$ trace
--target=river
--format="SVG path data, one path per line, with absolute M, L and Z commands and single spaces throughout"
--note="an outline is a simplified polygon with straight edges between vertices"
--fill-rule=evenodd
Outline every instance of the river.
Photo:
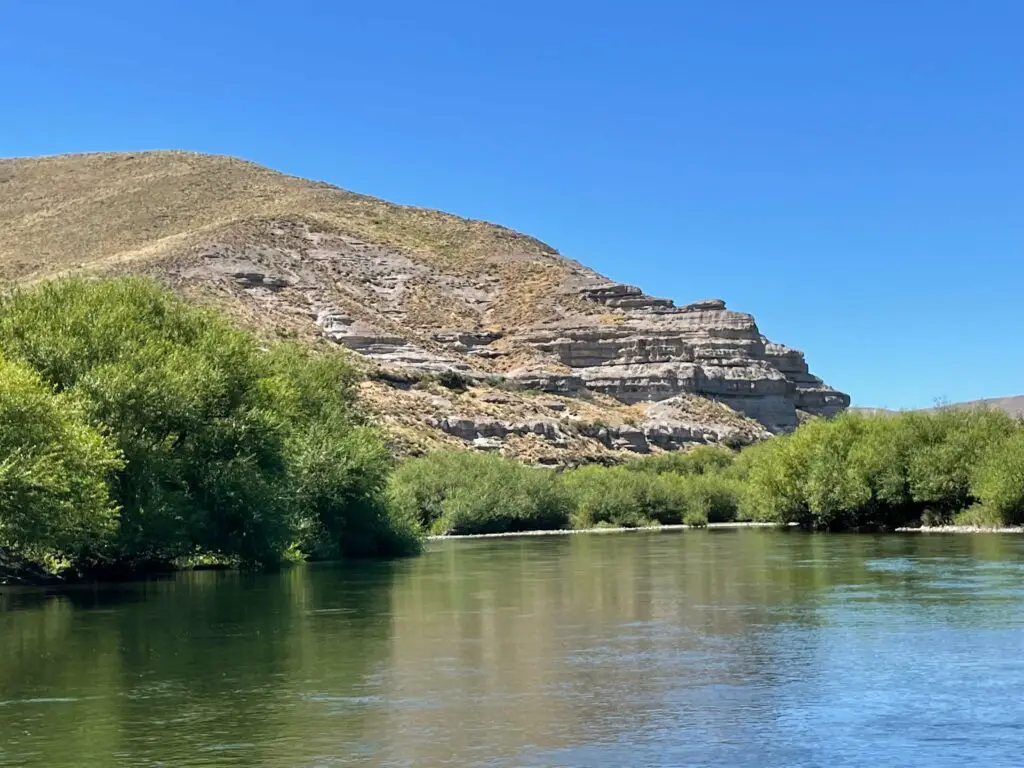
M 276 574 L 194 572 L 159 581 L 64 590 L 0 592 L 0 766 L 174 767 L 241 766 L 786 766 L 1021 766 L 1024 748 L 1024 535 L 817 535 L 754 529 L 433 542 L 420 558 L 391 563 L 302 566 Z

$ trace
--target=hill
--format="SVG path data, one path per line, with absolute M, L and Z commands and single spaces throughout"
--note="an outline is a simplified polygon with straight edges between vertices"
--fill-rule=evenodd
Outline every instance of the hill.
M 931 408 L 919 409 L 924 412 L 933 412 L 941 408 L 960 410 L 979 408 L 984 408 L 1003 411 L 1014 417 L 1024 418 L 1024 396 L 1011 396 L 1013 397 L 991 398 L 957 403 L 945 404 Z M 852 409 L 859 412 L 873 414 L 888 414 L 899 412 L 890 409 L 863 407 L 857 407 Z
M 198 302 L 213 304 L 261 333 L 342 345 L 360 354 L 369 374 L 362 392 L 401 451 L 416 451 L 439 445 L 471 445 L 548 463 L 610 458 L 618 451 L 673 450 L 695 443 L 746 442 L 793 429 L 805 414 L 833 414 L 849 405 L 849 398 L 810 374 L 801 352 L 766 340 L 749 314 L 727 310 L 724 300 L 701 300 L 682 307 L 609 280 L 537 240 L 496 225 L 358 195 L 327 184 L 287 176 L 238 159 L 181 152 L 141 152 L 0 160 L 0 280 L 23 283 L 70 273 L 151 275 Z
M 1012 416 L 1020 417 L 1024 417 L 1024 396 L 1012 396 L 1014 397 L 992 398 L 979 400 L 962 403 L 954 404 L 951 407 L 962 409 L 965 408 L 976 408 L 981 407 L 1004 411 Z

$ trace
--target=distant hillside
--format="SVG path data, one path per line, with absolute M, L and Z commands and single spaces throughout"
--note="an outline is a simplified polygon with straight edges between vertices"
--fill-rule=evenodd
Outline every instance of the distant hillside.
M 1012 416 L 1024 418 L 1024 396 L 983 399 L 958 403 L 954 403 L 920 410 L 927 412 L 935 411 L 938 407 L 957 409 L 986 408 L 1004 411 Z M 869 413 L 896 413 L 897 411 L 888 409 L 860 407 L 850 409 L 858 412 Z
M 795 427 L 804 414 L 835 414 L 850 400 L 809 373 L 802 353 L 764 339 L 751 315 L 728 310 L 720 299 L 680 306 L 611 281 L 535 239 L 492 224 L 388 202 L 280 173 L 237 159 L 180 152 L 143 152 L 0 160 L 0 280 L 22 283 L 68 273 L 151 275 L 198 302 L 212 303 L 263 334 L 339 344 L 359 353 L 370 375 L 363 392 L 402 451 L 461 444 L 549 462 L 612 456 L 619 451 L 671 450 L 706 442 L 746 442 Z M 458 378 L 475 384 L 465 391 Z

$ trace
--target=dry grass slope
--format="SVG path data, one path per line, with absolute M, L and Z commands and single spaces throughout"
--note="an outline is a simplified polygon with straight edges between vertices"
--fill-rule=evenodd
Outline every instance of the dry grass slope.
M 0 278 L 29 279 L 81 268 L 166 255 L 200 240 L 204 234 L 233 224 L 268 218 L 313 221 L 326 231 L 336 231 L 410 251 L 426 262 L 450 271 L 478 269 L 481 262 L 528 256 L 555 261 L 552 247 L 502 227 L 434 211 L 393 204 L 328 185 L 292 177 L 234 158 L 173 151 L 114 154 L 94 154 L 0 160 Z
M 958 410 L 976 408 L 982 408 L 1003 411 L 1012 416 L 1024 419 L 1024 396 L 1012 396 L 1014 397 L 993 398 L 947 404 L 937 407 L 954 409 Z M 865 407 L 851 408 L 851 410 L 872 414 L 888 414 L 897 413 L 897 411 L 886 409 Z M 919 409 L 924 412 L 934 412 L 937 408 Z

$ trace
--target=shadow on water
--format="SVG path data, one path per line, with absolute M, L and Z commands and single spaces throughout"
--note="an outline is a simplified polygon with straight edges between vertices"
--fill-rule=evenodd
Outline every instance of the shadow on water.
M 327 564 L 289 569 L 273 575 L 215 571 L 182 573 L 173 578 L 127 584 L 7 595 L 7 608 L 0 615 L 0 765 L 289 765 L 289 744 L 301 733 L 310 699 L 350 689 L 386 665 L 390 647 L 390 597 L 397 564 L 377 563 L 359 568 Z M 350 734 L 358 734 L 367 727 L 356 714 L 345 721 Z

